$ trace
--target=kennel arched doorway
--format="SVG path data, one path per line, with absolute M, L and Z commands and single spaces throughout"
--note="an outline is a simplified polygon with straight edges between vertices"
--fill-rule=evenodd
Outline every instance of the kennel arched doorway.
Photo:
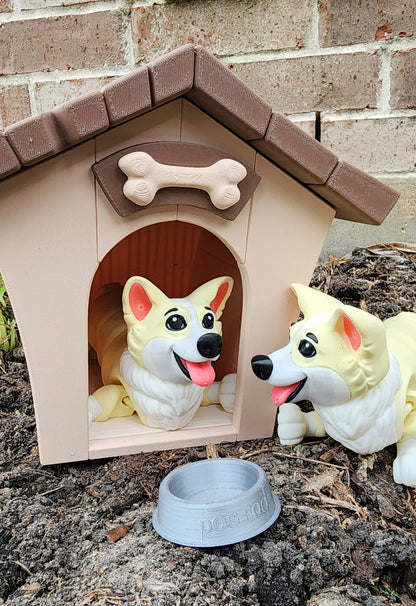
M 145 277 L 155 284 L 169 297 L 185 297 L 203 283 L 220 276 L 231 276 L 234 281 L 233 291 L 221 317 L 224 343 L 220 358 L 215 364 L 216 381 L 227 374 L 237 372 L 243 297 L 242 279 L 237 261 L 226 245 L 210 231 L 195 224 L 174 220 L 149 225 L 131 233 L 114 246 L 103 258 L 92 281 L 90 296 L 90 308 L 101 287 L 114 282 L 124 285 L 129 277 L 136 275 Z M 233 423 L 233 415 L 225 412 L 220 406 L 212 405 L 199 409 L 194 418 L 184 429 L 169 432 L 143 426 L 135 413 L 132 417 L 112 418 L 100 423 L 92 422 L 89 426 L 90 450 L 94 456 L 105 456 L 106 449 L 114 454 L 114 449 L 133 452 L 173 447 L 177 444 L 199 444 L 236 438 Z M 89 392 L 91 393 L 101 385 L 100 371 L 94 351 L 89 351 Z

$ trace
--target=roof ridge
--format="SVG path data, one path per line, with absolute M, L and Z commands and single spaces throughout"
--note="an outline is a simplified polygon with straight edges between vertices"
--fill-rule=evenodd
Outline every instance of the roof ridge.
M 337 217 L 367 223 L 381 223 L 397 200 L 399 195 L 395 190 L 357 169 L 339 161 L 337 156 L 283 115 L 277 112 L 218 59 L 199 45 L 188 43 L 112 81 L 99 90 L 84 94 L 62 104 L 47 112 L 26 118 L 7 127 L 0 137 L 0 180 L 51 157 L 174 99 L 184 97 L 196 105 L 307 187 L 335 207 Z

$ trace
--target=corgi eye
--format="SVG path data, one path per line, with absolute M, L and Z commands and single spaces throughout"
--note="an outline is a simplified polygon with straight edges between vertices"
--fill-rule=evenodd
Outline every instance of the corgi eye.
M 213 314 L 212 313 L 208 313 L 206 314 L 205 314 L 202 320 L 202 326 L 206 329 L 212 329 L 214 326 L 214 321 L 215 319 Z
M 169 331 L 170 330 L 175 331 L 179 331 L 185 329 L 187 325 L 185 318 L 180 315 L 176 314 L 171 316 L 167 319 L 165 324 Z
M 316 355 L 316 350 L 313 344 L 308 341 L 304 339 L 302 340 L 301 340 L 298 346 L 298 350 L 302 356 L 306 358 L 310 358 Z

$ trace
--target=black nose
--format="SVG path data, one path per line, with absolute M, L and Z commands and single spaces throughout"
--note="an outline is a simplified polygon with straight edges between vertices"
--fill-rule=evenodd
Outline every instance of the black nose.
M 257 355 L 252 358 L 251 363 L 252 369 L 254 373 L 259 379 L 264 380 L 268 380 L 273 370 L 273 362 L 268 356 L 264 355 Z
M 222 347 L 223 342 L 222 338 L 219 334 L 213 333 L 203 334 L 198 340 L 197 343 L 197 348 L 199 353 L 206 358 L 215 358 L 220 354 Z

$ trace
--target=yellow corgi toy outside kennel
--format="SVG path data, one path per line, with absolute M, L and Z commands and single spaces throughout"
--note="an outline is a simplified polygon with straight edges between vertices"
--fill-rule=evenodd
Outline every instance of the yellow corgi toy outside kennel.
M 327 434 L 357 453 L 368 455 L 397 442 L 397 456 L 393 464 L 394 481 L 416 487 L 416 313 L 403 312 L 384 321 L 365 311 L 342 303 L 320 291 L 296 283 L 292 287 L 305 318 L 290 326 L 290 342 L 284 347 L 268 355 L 255 355 L 252 360 L 253 371 L 260 378 L 273 385 L 272 400 L 279 407 L 278 434 L 282 444 L 295 444 L 301 442 L 304 436 L 323 436 Z M 306 399 L 312 402 L 315 411 L 304 413 L 295 403 Z

